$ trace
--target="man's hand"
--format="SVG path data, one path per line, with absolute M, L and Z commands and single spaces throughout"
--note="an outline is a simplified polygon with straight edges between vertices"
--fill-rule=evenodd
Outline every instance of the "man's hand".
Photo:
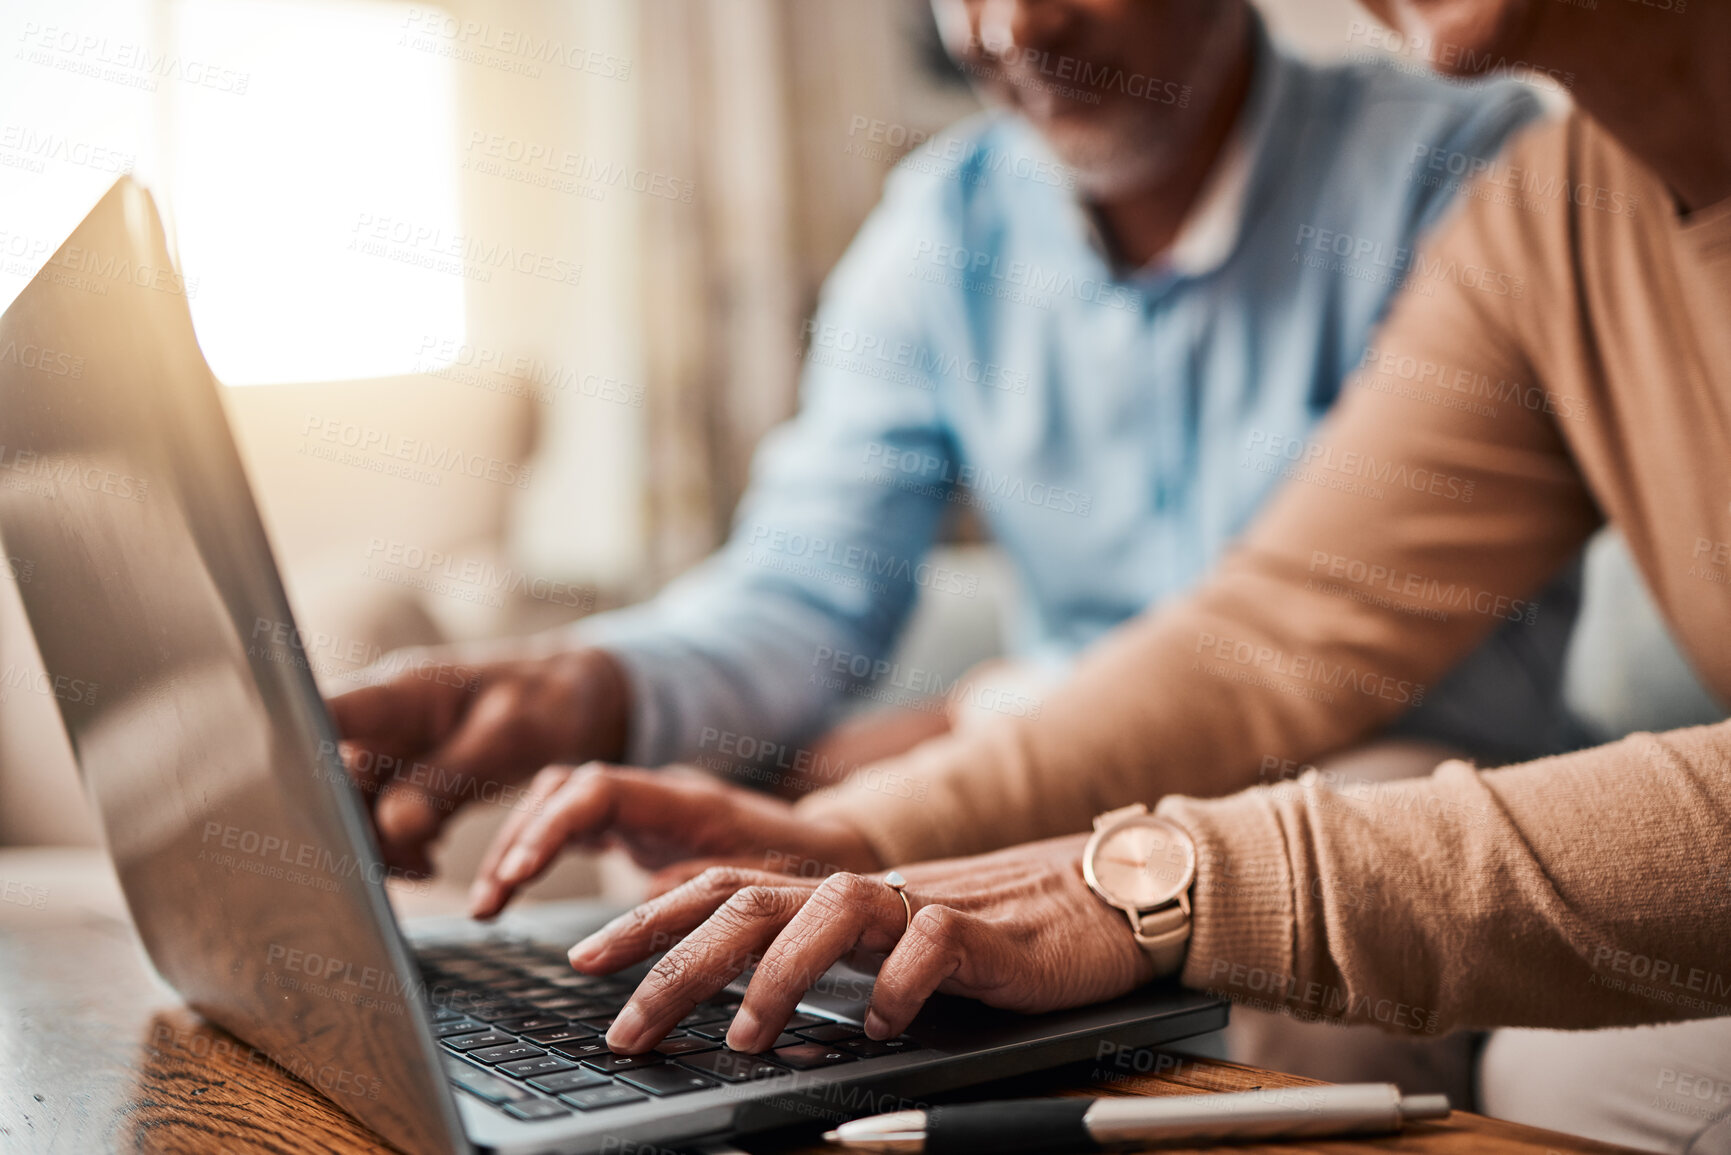
M 344 742 L 345 763 L 368 801 L 385 863 L 413 873 L 430 874 L 429 845 L 447 820 L 468 800 L 497 796 L 499 785 L 521 782 L 549 763 L 620 757 L 625 743 L 630 698 L 624 673 L 612 656 L 600 649 L 585 649 L 541 658 L 462 664 L 435 650 L 388 681 L 343 693 L 327 703 Z
M 549 767 L 541 772 L 484 857 L 470 895 L 471 915 L 490 918 L 505 906 L 517 889 L 546 870 L 566 846 L 594 849 L 621 845 L 641 867 L 664 870 L 652 887 L 657 894 L 721 861 L 759 869 L 814 873 L 878 868 L 877 856 L 857 830 L 838 822 L 818 822 L 797 814 L 789 803 L 721 781 L 710 775 L 686 768 L 643 770 L 594 764 L 578 768 Z
M 844 872 L 819 881 L 737 868 L 715 868 L 628 913 L 571 949 L 572 966 L 586 973 L 605 974 L 667 950 L 607 1032 L 608 1048 L 624 1054 L 649 1050 L 700 1001 L 712 997 L 755 961 L 756 971 L 728 1033 L 727 1046 L 752 1053 L 770 1047 L 804 994 L 834 962 L 853 951 L 889 953 L 878 972 L 864 1029 L 875 1040 L 898 1035 L 935 991 L 976 998 L 994 1006 L 1031 1013 L 1066 1008 L 1117 996 L 1155 977 L 1153 962 L 1135 942 L 1124 915 L 1100 902 L 1086 886 L 1080 866 L 1087 835 L 1076 835 L 979 856 L 902 867 L 913 912 L 910 923 L 900 899 L 879 877 Z

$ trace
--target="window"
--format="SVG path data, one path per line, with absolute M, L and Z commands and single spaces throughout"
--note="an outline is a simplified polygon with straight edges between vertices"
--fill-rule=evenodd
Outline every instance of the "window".
M 457 346 L 464 337 L 463 244 L 458 215 L 455 84 L 447 58 L 413 47 L 404 34 L 411 7 L 377 0 L 181 0 L 163 5 L 172 59 L 160 89 L 164 158 L 179 252 L 192 290 L 190 304 L 201 344 L 219 380 L 238 385 L 380 377 L 436 367 L 437 350 Z

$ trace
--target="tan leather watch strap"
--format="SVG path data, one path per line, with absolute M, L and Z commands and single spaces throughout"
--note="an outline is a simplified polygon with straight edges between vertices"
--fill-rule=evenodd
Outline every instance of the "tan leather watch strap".
M 1134 803 L 1115 810 L 1103 813 L 1095 817 L 1093 821 L 1093 828 L 1098 831 L 1111 826 L 1127 818 L 1147 816 L 1150 812 L 1145 804 L 1139 803 Z
M 1185 956 L 1192 928 L 1192 917 L 1187 903 L 1179 902 L 1141 916 L 1135 934 L 1138 943 L 1155 963 L 1157 974 L 1164 975 L 1175 973 L 1180 969 Z

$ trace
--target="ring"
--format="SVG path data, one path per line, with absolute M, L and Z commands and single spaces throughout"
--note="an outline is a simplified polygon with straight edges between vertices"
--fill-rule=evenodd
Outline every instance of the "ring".
M 906 915 L 906 922 L 904 926 L 904 935 L 911 926 L 912 911 L 910 902 L 905 892 L 907 881 L 899 872 L 891 870 L 884 878 L 884 883 L 897 894 L 903 904 Z

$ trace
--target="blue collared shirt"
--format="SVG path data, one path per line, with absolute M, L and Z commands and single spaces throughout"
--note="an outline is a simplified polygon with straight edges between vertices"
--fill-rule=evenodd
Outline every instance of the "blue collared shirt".
M 581 622 L 579 634 L 620 656 L 635 692 L 629 758 L 645 766 L 712 755 L 718 733 L 747 744 L 799 744 L 862 700 L 892 701 L 949 688 L 887 662 L 918 592 L 967 598 L 977 578 L 932 564 L 927 553 L 952 507 L 971 505 L 1014 564 L 1022 599 L 1010 646 L 1018 656 L 1060 667 L 1116 625 L 1195 586 L 1262 506 L 1373 341 L 1374 328 L 1403 279 L 1452 274 L 1414 266 L 1412 248 L 1448 207 L 1456 176 L 1539 112 L 1531 95 L 1510 83 L 1463 86 L 1374 65 L 1314 67 L 1260 39 L 1247 107 L 1213 179 L 1167 259 L 1129 273 L 1111 267 L 1078 200 L 1072 175 L 1019 117 L 987 113 L 916 149 L 888 180 L 883 198 L 830 278 L 808 333 L 800 413 L 763 442 L 729 543 L 646 605 Z M 1407 729 L 1456 742 L 1485 757 L 1531 757 L 1556 744 L 1560 665 L 1573 610 L 1566 591 L 1535 622 L 1511 622 L 1408 719 Z

